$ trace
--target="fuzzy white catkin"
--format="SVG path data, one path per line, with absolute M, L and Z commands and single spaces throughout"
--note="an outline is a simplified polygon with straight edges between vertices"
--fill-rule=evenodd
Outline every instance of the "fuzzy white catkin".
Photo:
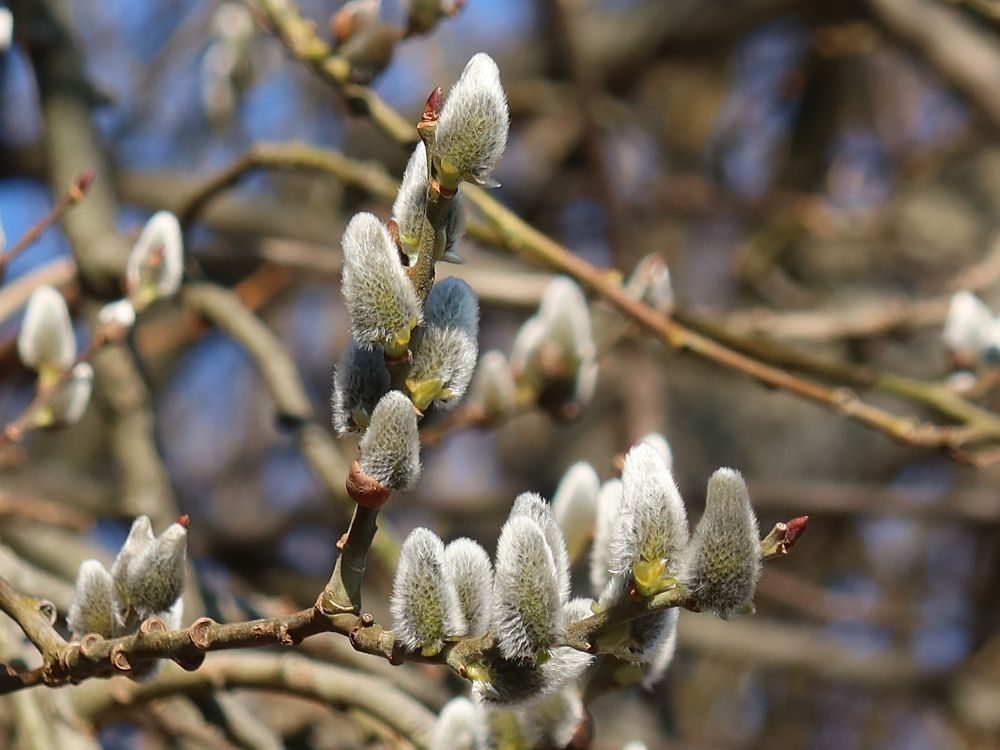
M 413 487 L 419 479 L 421 469 L 420 462 L 420 447 L 416 415 L 411 401 L 400 391 L 393 390 L 385 394 L 379 401 L 372 413 L 370 424 L 360 443 L 360 467 L 362 471 L 379 482 L 384 488 L 392 490 L 404 490 Z
M 91 364 L 82 362 L 74 366 L 69 378 L 50 399 L 48 403 L 48 408 L 53 421 L 60 424 L 68 425 L 77 423 L 84 413 L 89 403 L 93 388 L 94 373 Z
M 453 582 L 467 626 L 466 633 L 469 637 L 483 635 L 488 629 L 492 612 L 493 570 L 489 555 L 481 545 L 471 539 L 462 537 L 451 542 L 445 547 L 445 561 Z
M 483 412 L 489 418 L 496 418 L 509 413 L 515 408 L 517 399 L 516 387 L 510 365 L 502 351 L 490 350 L 480 357 L 478 367 L 473 379 L 470 398 Z
M 108 325 L 114 324 L 126 329 L 130 328 L 134 325 L 136 317 L 136 311 L 131 301 L 127 298 L 108 303 L 98 311 L 98 319 L 100 323 Z
M 638 442 L 647 444 L 655 448 L 664 460 L 668 470 L 673 472 L 673 450 L 666 438 L 662 434 L 655 432 L 650 432 L 641 437 Z
M 30 296 L 17 341 L 18 351 L 21 361 L 27 366 L 37 371 L 50 373 L 49 378 L 60 374 L 70 367 L 75 359 L 77 349 L 72 324 L 65 301 L 60 293 L 52 286 L 39 286 Z
M 118 599 L 127 607 L 128 599 L 128 570 L 135 560 L 145 553 L 155 540 L 149 516 L 139 515 L 133 522 L 126 540 L 120 549 L 111 567 L 111 573 Z
M 992 312 L 979 297 L 967 290 L 961 290 L 952 296 L 942 332 L 942 338 L 946 346 L 957 355 L 970 358 L 979 356 L 991 341 L 995 318 Z
M 4 52 L 10 48 L 13 38 L 14 20 L 12 12 L 7 8 L 0 8 L 0 53 Z
M 441 540 L 429 529 L 417 528 L 408 535 L 402 546 L 393 586 L 390 606 L 393 622 L 393 629 L 399 642 L 407 649 L 432 654 L 440 652 L 448 637 L 465 635 L 466 625 L 450 569 L 446 563 L 445 549 Z
M 432 402 L 443 408 L 453 408 L 465 393 L 475 369 L 478 352 L 477 336 L 479 315 L 478 300 L 469 285 L 456 278 L 447 278 L 433 286 L 427 298 L 424 312 L 425 325 L 415 349 L 407 380 L 407 387 L 416 406 L 422 410 Z
M 702 609 L 711 609 L 720 617 L 728 619 L 752 602 L 757 582 L 761 574 L 760 545 L 757 520 L 750 502 L 749 492 L 741 474 L 733 469 L 721 468 L 712 475 L 708 483 L 705 511 L 696 528 L 689 546 L 684 555 L 682 580 L 699 602 Z
M 469 60 L 460 78 L 451 89 L 440 112 L 435 132 L 435 159 L 436 173 L 443 186 L 453 190 L 461 180 L 471 180 L 488 186 L 493 184 L 490 176 L 503 153 L 507 141 L 509 122 L 507 102 L 496 63 L 486 53 L 478 53 Z
M 547 336 L 560 343 L 564 350 L 573 354 L 579 362 L 595 357 L 596 349 L 593 339 L 590 313 L 584 295 L 578 284 L 568 277 L 559 276 L 553 279 L 544 290 L 540 308 L 540 314 L 546 324 Z
M 593 535 L 598 496 L 600 492 L 600 480 L 594 468 L 588 462 L 580 461 L 571 466 L 560 481 L 552 500 L 552 508 L 555 519 L 563 534 L 570 563 L 577 559 Z
M 430 746 L 436 750 L 485 750 L 487 744 L 488 726 L 484 709 L 465 697 L 455 697 L 442 708 L 432 732 Z
M 528 515 L 512 513 L 501 530 L 496 552 L 495 577 L 492 623 L 500 651 L 505 658 L 525 660 L 528 664 L 534 662 L 539 654 L 561 639 L 564 625 L 560 581 L 550 546 L 544 532 L 535 519 Z
M 416 145 L 406 166 L 397 195 L 392 207 L 392 219 L 396 221 L 403 251 L 411 259 L 410 264 L 414 264 L 417 256 L 422 228 L 426 213 L 426 203 L 428 184 L 428 169 L 425 144 L 421 142 Z
M 584 718 L 585 712 L 577 685 L 567 685 L 552 694 L 530 704 L 523 710 L 522 717 L 524 732 L 530 743 L 530 747 L 541 747 L 564 748 L 570 743 L 580 723 Z
M 632 741 L 623 746 L 622 750 L 648 750 L 647 746 L 643 743 L 639 741 Z
M 352 340 L 342 356 L 335 369 L 331 401 L 333 426 L 340 437 L 351 432 L 361 432 L 370 424 L 371 415 L 382 396 L 390 390 L 390 376 L 384 362 L 384 355 L 381 347 L 363 348 Z
M 362 347 L 381 343 L 393 356 L 401 353 L 409 342 L 412 329 L 422 320 L 421 306 L 416 292 L 408 279 L 388 230 L 375 216 L 369 213 L 359 213 L 352 218 L 342 237 L 344 260 L 342 291 L 349 315 L 352 336 Z
M 570 566 L 566 543 L 561 530 L 556 521 L 551 505 L 536 493 L 526 492 L 520 494 L 515 500 L 509 516 L 526 515 L 534 520 L 542 531 L 549 547 L 559 583 L 560 602 L 565 603 L 568 599 L 570 588 Z
M 148 220 L 129 255 L 126 270 L 126 280 L 130 298 L 137 310 L 156 299 L 171 296 L 179 289 L 183 272 L 183 245 L 181 228 L 176 216 L 168 211 L 159 211 Z
M 75 592 L 67 617 L 67 623 L 74 636 L 79 639 L 87 634 L 95 633 L 105 638 L 113 637 L 115 629 L 115 605 L 114 586 L 111 575 L 101 562 L 91 559 L 81 562 L 76 581 Z
M 626 285 L 625 289 L 628 294 L 656 310 L 663 313 L 668 313 L 672 310 L 674 303 L 674 298 L 669 267 L 661 257 L 655 254 L 646 256 L 637 264 Z
M 169 610 L 183 593 L 185 570 L 187 531 L 181 524 L 173 523 L 161 535 L 143 547 L 140 552 L 129 560 L 125 576 L 125 583 L 130 608 L 140 620 Z
M 663 561 L 665 575 L 677 574 L 680 553 L 687 546 L 688 530 L 685 508 L 672 476 L 663 458 L 655 448 L 645 443 L 640 443 L 632 448 L 626 456 L 622 477 L 623 488 L 621 510 L 611 536 L 610 553 L 610 569 L 616 573 L 629 573 L 636 564 Z
M 611 554 L 610 550 L 612 534 L 620 512 L 623 487 L 620 479 L 612 479 L 605 482 L 601 487 L 597 498 L 593 540 L 590 558 L 590 574 L 591 590 L 595 596 L 599 596 L 606 586 L 610 578 Z

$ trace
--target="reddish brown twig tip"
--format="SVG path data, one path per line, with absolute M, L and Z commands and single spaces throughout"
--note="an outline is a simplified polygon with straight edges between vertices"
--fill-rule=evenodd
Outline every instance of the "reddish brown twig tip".
M 96 173 L 94 169 L 88 169 L 78 178 L 75 185 L 78 190 L 84 193 L 88 190 L 96 177 Z
M 761 559 L 767 560 L 786 555 L 806 529 L 809 520 L 809 516 L 800 516 L 785 522 L 778 522 L 765 538 L 761 540 Z
M 442 87 L 439 86 L 434 89 L 427 98 L 420 120 L 423 123 L 436 122 L 440 113 L 444 100 Z
M 797 539 L 803 534 L 807 527 L 809 519 L 809 516 L 801 516 L 786 522 L 785 541 L 785 545 L 789 547 L 793 546 Z
M 185 529 L 189 527 L 190 521 L 190 516 L 187 514 L 185 514 L 180 516 L 176 519 L 176 523 L 185 528 Z

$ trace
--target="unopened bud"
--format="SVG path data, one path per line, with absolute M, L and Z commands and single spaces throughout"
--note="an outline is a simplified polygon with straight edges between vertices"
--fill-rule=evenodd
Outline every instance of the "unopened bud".
M 519 515 L 524 515 L 534 520 L 543 533 L 551 554 L 559 582 L 560 602 L 565 603 L 568 599 L 570 588 L 570 567 L 566 544 L 561 530 L 555 519 L 552 506 L 536 493 L 526 492 L 520 494 L 515 500 L 509 515 L 513 517 Z
M 591 591 L 598 597 L 607 585 L 610 578 L 611 560 L 611 541 L 618 517 L 621 511 L 622 483 L 619 479 L 611 479 L 603 484 L 598 495 L 594 529 L 594 536 L 590 559 L 590 573 Z
M 431 656 L 440 652 L 448 638 L 466 634 L 466 625 L 450 568 L 446 565 L 444 545 L 434 533 L 426 529 L 418 528 L 411 532 L 403 543 L 393 586 L 391 601 L 393 628 L 399 642 L 407 649 Z
M 742 476 L 736 470 L 723 468 L 716 471 L 709 480 L 705 511 L 696 528 L 689 547 L 684 556 L 683 581 L 703 609 L 713 609 L 718 616 L 727 619 L 739 613 L 751 604 L 761 571 L 760 546 L 757 520 L 750 503 L 749 493 Z
M 352 340 L 336 367 L 331 400 L 333 425 L 339 437 L 351 432 L 363 432 L 369 425 L 373 411 L 381 398 L 390 388 L 390 377 L 384 362 L 384 355 L 381 347 L 363 348 Z
M 397 224 L 402 251 L 410 258 L 410 266 L 416 263 L 423 224 L 426 219 L 426 208 L 428 184 L 428 167 L 424 142 L 418 142 L 406 166 L 403 176 L 392 210 L 392 218 Z
M 450 91 L 439 116 L 436 129 L 434 146 L 436 174 L 443 187 L 453 191 L 463 179 L 489 186 L 495 184 L 490 176 L 505 149 L 509 127 L 509 118 L 506 97 L 496 64 L 489 55 L 478 53 L 471 58 L 460 78 Z
M 492 610 L 493 571 L 489 556 L 482 546 L 469 538 L 460 538 L 449 543 L 445 549 L 445 561 L 451 576 L 467 626 L 467 636 L 477 636 L 484 634 L 489 627 Z
M 942 332 L 942 338 L 946 346 L 957 356 L 970 361 L 977 359 L 990 344 L 994 325 L 994 315 L 978 296 L 967 290 L 961 290 L 952 296 Z
M 481 355 L 471 388 L 472 394 L 470 398 L 482 411 L 487 418 L 494 419 L 509 414 L 515 409 L 517 402 L 517 393 L 510 365 L 502 351 L 491 350 Z
M 568 557 L 571 563 L 577 559 L 593 535 L 598 496 L 600 491 L 600 480 L 595 470 L 589 463 L 581 461 L 570 467 L 561 480 L 553 497 L 552 506 L 555 519 L 563 534 L 566 544 Z
M 29 299 L 17 342 L 20 359 L 27 366 L 39 373 L 40 380 L 50 383 L 58 379 L 64 371 L 70 367 L 76 358 L 76 344 L 72 324 L 65 301 L 60 293 L 52 286 L 41 286 L 34 290 Z
M 94 373 L 91 365 L 84 361 L 74 366 L 69 377 L 50 398 L 45 406 L 36 412 L 36 424 L 43 426 L 54 424 L 68 425 L 77 423 L 84 413 L 89 403 L 93 388 Z
M 128 258 L 126 273 L 128 295 L 136 310 L 141 310 L 157 299 L 171 296 L 179 290 L 183 272 L 183 245 L 181 228 L 176 216 L 168 211 L 161 211 L 154 214 L 145 225 Z
M 420 447 L 416 416 L 411 401 L 399 391 L 392 390 L 383 396 L 372 413 L 369 426 L 360 444 L 360 469 L 389 490 L 405 490 L 415 485 L 420 475 Z
M 484 710 L 469 699 L 462 697 L 456 697 L 445 704 L 438 717 L 432 733 L 430 746 L 436 750 L 479 750 L 485 746 L 488 732 Z
M 465 393 L 475 368 L 478 351 L 477 337 L 478 329 L 478 301 L 468 284 L 456 278 L 448 278 L 435 285 L 428 295 L 425 308 L 425 325 L 415 351 L 406 384 L 415 405 L 423 412 L 433 401 L 445 408 L 453 407 Z
M 67 623 L 72 633 L 78 639 L 93 633 L 109 639 L 114 635 L 115 621 L 114 587 L 111 575 L 100 561 L 90 559 L 81 563 L 76 581 L 75 593 L 67 617 Z
M 386 227 L 373 214 L 361 213 L 353 217 L 342 238 L 344 261 L 342 291 L 350 318 L 352 336 L 361 346 L 382 345 L 389 356 L 398 357 L 405 353 L 410 342 L 412 330 L 422 319 L 421 305 L 400 261 L 396 248 Z
M 631 572 L 638 592 L 643 596 L 651 596 L 658 592 L 658 587 L 677 574 L 680 554 L 687 544 L 688 532 L 685 508 L 672 476 L 662 456 L 651 445 L 640 443 L 632 448 L 626 457 L 622 475 L 623 489 L 621 511 L 612 535 L 610 568 L 613 572 L 624 574 Z
M 664 259 L 654 253 L 644 257 L 636 266 L 625 287 L 626 292 L 631 296 L 658 311 L 668 315 L 674 307 L 674 297 L 669 269 Z

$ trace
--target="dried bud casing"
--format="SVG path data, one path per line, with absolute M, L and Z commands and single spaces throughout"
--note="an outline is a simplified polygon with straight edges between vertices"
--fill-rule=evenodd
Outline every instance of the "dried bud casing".
M 466 636 L 478 636 L 484 634 L 488 629 L 492 612 L 492 596 L 494 580 L 492 565 L 488 554 L 479 544 L 469 538 L 460 538 L 449 543 L 445 549 L 445 560 L 457 593 L 459 601 L 467 626 Z
M 382 347 L 364 348 L 352 341 L 336 366 L 331 400 L 333 425 L 338 435 L 363 432 L 369 425 L 372 413 L 382 396 L 390 390 L 390 376 L 384 362 Z
M 555 519 L 565 538 L 568 558 L 571 563 L 577 559 L 593 535 L 598 497 L 600 490 L 600 480 L 595 470 L 589 463 L 582 461 L 570 467 L 559 483 L 552 501 L 552 508 Z
M 472 386 L 472 399 L 487 418 L 497 418 L 512 412 L 517 405 L 517 392 L 510 366 L 504 354 L 499 351 L 494 350 L 484 353 L 480 359 Z
M 411 266 L 416 263 L 423 224 L 425 220 L 428 184 L 429 176 L 425 145 L 421 141 L 416 146 L 406 166 L 400 186 L 392 208 L 392 219 L 396 222 L 402 251 L 409 257 Z
M 620 511 L 623 489 L 621 479 L 611 479 L 603 484 L 598 495 L 594 531 L 594 536 L 590 558 L 590 574 L 591 590 L 595 596 L 599 596 L 609 582 L 611 566 L 611 541 Z
M 978 359 L 991 342 L 994 326 L 994 315 L 978 296 L 967 290 L 961 290 L 952 296 L 942 332 L 942 338 L 945 344 L 956 356 L 966 360 Z
M 497 546 L 492 623 L 500 651 L 505 658 L 521 660 L 528 664 L 533 664 L 540 655 L 563 637 L 563 618 L 560 580 L 550 546 L 542 529 L 530 515 L 512 513 L 501 531 Z
M 391 604 L 394 631 L 399 642 L 406 648 L 430 656 L 441 652 L 447 638 L 466 634 L 466 625 L 459 599 L 445 555 L 444 545 L 434 533 L 424 528 L 417 528 L 409 534 L 403 544 L 393 585 Z
M 666 463 L 656 449 L 644 442 L 632 447 L 626 457 L 622 475 L 623 489 L 621 511 L 612 535 L 610 567 L 613 572 L 632 575 L 638 592 L 645 597 L 655 594 L 663 581 L 679 572 L 679 558 L 688 541 L 688 529 L 685 508 Z
M 172 296 L 179 289 L 183 273 L 183 244 L 181 227 L 175 215 L 168 211 L 159 211 L 148 220 L 131 251 L 127 262 L 126 277 L 128 296 L 136 310 L 141 310 L 156 299 Z
M 406 384 L 415 406 L 423 412 L 432 402 L 444 408 L 450 408 L 456 405 L 467 389 L 476 365 L 478 350 L 477 342 L 479 309 L 475 294 L 466 283 L 456 278 L 447 278 L 435 285 L 428 295 L 425 308 L 425 325 L 415 349 Z
M 22 363 L 38 372 L 41 380 L 50 383 L 58 379 L 64 371 L 70 367 L 76 358 L 76 342 L 68 309 L 62 295 L 52 286 L 40 286 L 30 296 L 17 341 L 18 351 Z
M 413 328 L 422 320 L 421 306 L 415 290 L 408 280 L 389 232 L 373 214 L 361 213 L 354 216 L 345 231 L 342 240 L 344 259 L 342 291 L 350 318 L 352 336 L 361 346 L 382 345 L 389 356 L 397 357 L 406 352 Z
M 75 593 L 67 617 L 67 623 L 74 636 L 79 639 L 88 634 L 94 633 L 105 638 L 111 638 L 115 633 L 115 605 L 114 586 L 111 575 L 100 561 L 90 559 L 81 563 L 76 581 Z
M 479 750 L 487 747 L 488 726 L 485 713 L 481 707 L 464 697 L 457 697 L 448 702 L 441 711 L 433 729 L 430 746 L 436 750 Z
M 379 401 L 371 415 L 371 422 L 360 444 L 360 469 L 388 490 L 405 490 L 414 486 L 420 477 L 420 447 L 416 415 L 410 400 L 399 391 L 392 390 L 385 394 Z
M 507 102 L 496 64 L 489 55 L 478 53 L 471 58 L 461 76 L 449 93 L 437 121 L 434 150 L 436 176 L 444 188 L 453 191 L 463 179 L 487 186 L 493 185 L 490 175 L 501 157 L 507 142 L 509 123 Z
M 709 479 L 705 511 L 696 528 L 689 547 L 685 552 L 683 581 L 704 609 L 710 609 L 725 620 L 732 617 L 751 604 L 761 571 L 760 546 L 757 520 L 750 503 L 749 492 L 741 474 L 733 469 L 721 468 Z

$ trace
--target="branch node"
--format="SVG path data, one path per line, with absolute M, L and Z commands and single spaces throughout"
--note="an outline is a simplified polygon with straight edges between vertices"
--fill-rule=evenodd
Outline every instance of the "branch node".
M 123 646 L 119 644 L 113 647 L 109 659 L 112 666 L 120 672 L 128 674 L 133 670 L 133 666 Z
M 190 640 L 195 647 L 201 651 L 209 650 L 212 640 L 213 631 L 216 624 L 215 621 L 208 617 L 201 617 L 191 624 L 188 631 Z

